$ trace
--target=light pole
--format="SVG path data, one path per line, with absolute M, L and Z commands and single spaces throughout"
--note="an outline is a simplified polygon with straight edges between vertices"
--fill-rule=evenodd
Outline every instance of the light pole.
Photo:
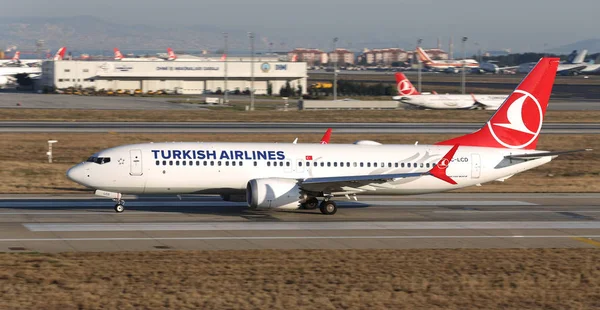
M 338 39 L 336 36 L 333 40 L 333 50 L 332 55 L 336 55 L 336 60 L 334 63 L 334 74 L 333 93 L 333 100 L 336 101 L 337 99 L 337 66 L 338 56 L 336 52 L 336 44 L 338 40 Z
M 465 94 L 466 92 L 466 47 L 466 42 L 468 38 L 466 37 L 462 37 L 462 48 L 463 52 L 462 69 L 462 79 L 461 83 L 462 87 L 462 94 Z
M 225 32 L 223 33 L 224 37 L 224 58 L 225 56 L 224 63 L 224 104 L 228 103 L 228 34 L 229 33 Z
M 249 40 L 250 38 L 251 56 L 251 77 L 250 96 L 250 111 L 254 111 L 254 33 L 252 32 L 248 32 Z
M 421 92 L 422 75 L 421 62 L 417 52 L 418 75 L 418 91 Z M 417 49 L 419 48 L 421 43 L 422 43 L 422 39 L 419 38 L 417 41 Z

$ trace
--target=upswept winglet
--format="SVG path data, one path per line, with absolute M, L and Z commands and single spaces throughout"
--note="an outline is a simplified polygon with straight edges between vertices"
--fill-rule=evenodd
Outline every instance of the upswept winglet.
M 446 174 L 446 171 L 456 152 L 459 146 L 460 145 L 456 144 L 450 150 L 428 173 L 429 174 L 439 179 L 456 186 L 457 182 L 455 181 Z

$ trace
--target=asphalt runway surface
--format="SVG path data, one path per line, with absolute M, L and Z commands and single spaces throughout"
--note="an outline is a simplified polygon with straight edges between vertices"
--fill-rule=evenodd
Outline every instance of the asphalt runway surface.
M 271 123 L 217 122 L 213 123 L 205 122 L 0 122 L 0 132 L 7 133 L 63 132 L 74 133 L 101 133 L 110 132 L 133 133 L 241 133 L 245 134 L 252 133 L 322 133 L 328 128 L 333 128 L 338 133 L 383 134 L 387 133 L 402 134 L 440 134 L 444 133 L 453 134 L 469 133 L 481 128 L 482 123 Z M 541 133 L 550 134 L 600 134 L 600 123 L 544 123 Z
M 339 212 L 333 216 L 326 216 L 317 211 L 250 211 L 244 203 L 224 202 L 217 197 L 205 196 L 184 196 L 181 201 L 174 197 L 128 197 L 126 213 L 118 214 L 112 211 L 112 201 L 92 196 L 20 196 L 8 195 L 0 196 L 0 251 L 14 252 L 23 251 L 57 252 L 82 251 L 135 251 L 158 250 L 305 249 L 375 249 L 438 248 L 551 248 L 600 247 L 600 194 L 440 194 L 420 196 L 388 197 L 364 196 L 357 201 L 339 200 Z

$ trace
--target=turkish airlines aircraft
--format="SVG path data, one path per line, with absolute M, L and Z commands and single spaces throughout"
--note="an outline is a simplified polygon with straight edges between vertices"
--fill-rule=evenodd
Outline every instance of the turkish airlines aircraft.
M 33 64 L 21 64 L 17 66 L 4 66 L 0 67 L 0 89 L 4 88 L 10 84 L 15 84 L 20 76 L 24 76 L 28 78 L 36 78 L 40 76 L 42 71 L 40 67 Z M 54 56 L 54 60 L 62 60 L 67 47 L 61 47 Z M 12 59 L 16 58 L 18 61 L 18 54 Z
M 459 68 L 463 67 L 463 63 L 467 68 L 478 68 L 479 64 L 476 60 L 472 59 L 456 60 L 434 60 L 430 58 L 427 54 L 421 47 L 417 47 L 416 51 L 420 61 L 424 64 L 425 67 L 437 70 L 444 70 L 450 68 Z
M 403 73 L 396 73 L 397 90 L 399 95 L 393 97 L 393 99 L 418 108 L 427 109 L 474 109 L 497 110 L 500 105 L 506 100 L 507 96 L 501 95 L 449 94 L 421 94 L 413 85 Z
M 549 162 L 558 155 L 577 151 L 557 152 L 538 151 L 536 147 L 555 76 L 559 58 L 543 58 L 486 124 L 477 132 L 431 145 L 311 144 L 190 142 L 172 143 L 149 143 L 119 146 L 101 151 L 91 156 L 88 160 L 69 169 L 66 175 L 73 181 L 96 190 L 95 194 L 116 200 L 115 212 L 124 212 L 122 194 L 200 194 L 245 195 L 249 207 L 255 209 L 296 210 L 300 208 L 313 209 L 319 206 L 323 214 L 336 214 L 337 208 L 334 198 L 361 195 L 401 195 L 443 192 L 494 181 L 503 181 L 518 173 L 532 169 Z

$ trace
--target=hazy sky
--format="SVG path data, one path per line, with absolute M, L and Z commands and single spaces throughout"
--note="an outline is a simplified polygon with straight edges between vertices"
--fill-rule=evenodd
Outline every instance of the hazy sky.
M 241 32 L 254 31 L 263 36 L 283 38 L 288 36 L 296 42 L 313 42 L 312 46 L 323 47 L 336 35 L 340 38 L 339 46 L 360 49 L 368 46 L 369 42 L 387 42 L 407 48 L 420 37 L 424 38 L 423 46 L 436 46 L 437 37 L 441 37 L 445 49 L 451 34 L 457 43 L 461 36 L 468 36 L 470 45 L 476 42 L 484 49 L 511 48 L 516 51 L 542 50 L 546 46 L 550 48 L 588 38 L 600 38 L 598 19 L 600 11 L 600 0 L 574 0 L 568 1 L 546 0 L 500 0 L 496 1 L 474 0 L 446 0 L 442 1 L 424 0 L 340 0 L 336 1 L 312 0 L 287 1 L 283 0 L 221 0 L 213 1 L 191 0 L 104 0 L 100 1 L 64 0 L 22 0 L 18 1 L 3 1 L 0 17 L 13 16 L 18 12 L 32 15 L 54 17 L 80 15 L 92 15 L 112 22 L 129 24 L 184 25 L 212 25 L 218 28 L 236 30 Z

